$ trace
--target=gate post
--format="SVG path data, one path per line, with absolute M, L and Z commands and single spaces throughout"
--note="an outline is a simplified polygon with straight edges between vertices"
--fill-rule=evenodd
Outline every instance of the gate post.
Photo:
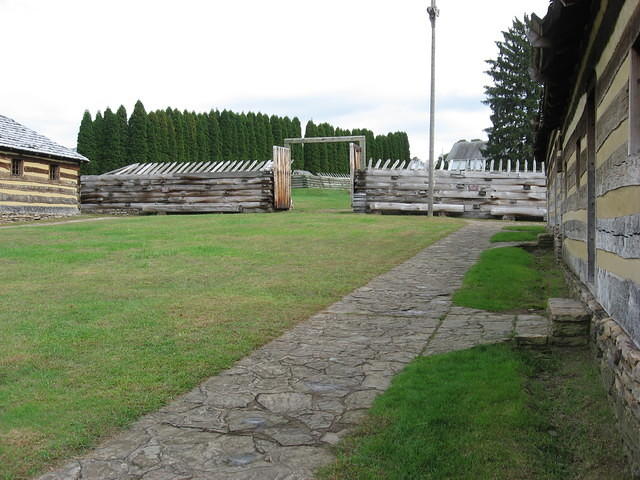
M 273 173 L 274 191 L 274 209 L 279 210 L 289 210 L 291 206 L 291 151 L 289 148 L 273 146 L 273 165 L 272 169 Z

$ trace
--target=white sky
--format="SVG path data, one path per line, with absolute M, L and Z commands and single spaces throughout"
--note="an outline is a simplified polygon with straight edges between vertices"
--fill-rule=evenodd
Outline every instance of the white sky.
M 4 41 L 2 73 L 0 83 L 0 112 L 64 145 L 75 147 L 78 126 L 85 108 L 92 112 L 124 104 L 130 114 L 135 101 L 140 98 L 148 110 L 170 107 L 199 111 L 225 108 L 299 117 L 304 124 L 309 118 L 344 128 L 370 128 L 379 134 L 402 129 L 410 134 L 412 155 L 428 158 L 429 29 L 426 11 L 428 0 L 325 0 L 318 2 L 295 0 L 0 0 L 0 16 Z M 456 139 L 486 138 L 483 130 L 489 126 L 489 110 L 481 104 L 488 79 L 484 61 L 497 55 L 495 43 L 514 17 L 533 12 L 543 17 L 549 0 L 437 0 L 441 13 L 437 23 L 436 154 L 449 151 Z

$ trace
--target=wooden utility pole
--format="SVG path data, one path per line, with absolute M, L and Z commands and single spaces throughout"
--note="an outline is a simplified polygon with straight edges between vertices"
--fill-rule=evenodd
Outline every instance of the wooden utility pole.
M 436 42 L 436 19 L 439 15 L 439 11 L 436 5 L 436 0 L 431 0 L 431 6 L 427 10 L 430 20 L 432 33 L 431 46 L 431 82 L 430 105 L 430 122 L 429 161 L 428 165 L 429 171 L 429 193 L 428 216 L 433 217 L 434 191 L 434 143 L 435 121 L 435 64 Z

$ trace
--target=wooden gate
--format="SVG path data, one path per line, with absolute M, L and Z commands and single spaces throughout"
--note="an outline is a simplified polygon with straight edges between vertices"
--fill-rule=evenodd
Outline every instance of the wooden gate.
M 289 210 L 291 206 L 291 151 L 289 148 L 273 146 L 273 164 L 274 186 L 274 208 L 277 210 Z
M 358 145 L 354 143 L 350 143 L 349 155 L 350 163 L 351 190 L 352 197 L 354 190 L 354 185 L 356 172 L 362 168 L 362 148 Z

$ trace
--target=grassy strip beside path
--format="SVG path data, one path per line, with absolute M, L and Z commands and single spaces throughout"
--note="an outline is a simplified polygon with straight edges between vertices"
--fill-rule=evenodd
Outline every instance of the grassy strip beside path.
M 568 296 L 562 273 L 556 264 L 552 250 L 542 250 L 531 253 L 516 247 L 507 247 L 487 250 L 481 254 L 480 261 L 469 270 L 464 278 L 462 287 L 454 294 L 453 301 L 455 305 L 497 312 L 506 311 L 525 311 L 530 309 L 539 310 L 546 308 L 547 298 Z
M 438 480 L 442 479 L 549 480 L 620 480 L 628 477 L 620 443 L 615 431 L 612 410 L 608 404 L 596 370 L 587 350 L 558 350 L 547 353 L 514 350 L 510 345 L 501 344 L 417 359 L 395 378 L 390 389 L 377 399 L 369 417 L 353 436 L 347 438 L 339 445 L 338 462 L 321 472 L 320 478 L 326 480 Z
M 503 242 L 523 242 L 536 241 L 538 234 L 544 233 L 547 230 L 542 226 L 532 226 L 528 225 L 526 226 L 513 226 L 505 227 L 503 232 L 497 233 L 489 240 L 494 243 Z
M 0 268 L 3 274 L 0 315 L 0 480 L 24 479 L 41 471 L 46 466 L 92 445 L 142 415 L 159 407 L 306 318 L 463 225 L 462 221 L 439 218 L 355 215 L 349 212 L 349 197 L 345 191 L 294 191 L 295 211 L 271 214 L 173 216 L 138 217 L 33 228 L 0 230 Z

